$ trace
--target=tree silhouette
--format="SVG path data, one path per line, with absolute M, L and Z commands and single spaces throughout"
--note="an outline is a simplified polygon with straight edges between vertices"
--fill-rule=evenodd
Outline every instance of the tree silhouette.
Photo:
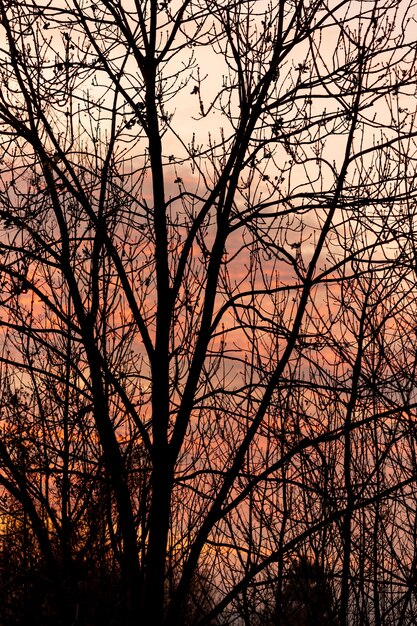
M 180 626 L 188 608 L 199 626 L 240 619 L 248 626 L 275 579 L 284 591 L 287 560 L 310 544 L 340 580 L 339 621 L 344 626 L 356 619 L 383 624 L 412 615 L 415 571 L 415 407 L 416 136 L 415 93 L 416 53 L 412 2 L 377 0 L 362 4 L 321 0 L 268 3 L 263 0 L 81 1 L 0 1 L 0 365 L 0 482 L 5 528 L 16 515 L 43 567 L 36 573 L 54 589 L 55 624 L 101 622 L 104 613 L 87 609 L 100 579 L 114 601 L 107 619 L 124 626 Z
M 281 598 L 276 610 L 276 624 L 289 626 L 338 625 L 337 609 L 332 588 L 323 566 L 316 562 L 311 562 L 308 558 L 303 557 L 292 565 L 282 592 Z

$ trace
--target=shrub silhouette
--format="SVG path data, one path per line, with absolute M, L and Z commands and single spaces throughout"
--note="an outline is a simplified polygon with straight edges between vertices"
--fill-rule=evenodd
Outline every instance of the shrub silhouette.
M 307 557 L 302 557 L 293 564 L 283 588 L 281 596 L 281 601 L 277 600 L 275 621 L 277 626 L 337 626 L 338 622 L 335 598 L 328 576 L 322 564 L 310 561 Z

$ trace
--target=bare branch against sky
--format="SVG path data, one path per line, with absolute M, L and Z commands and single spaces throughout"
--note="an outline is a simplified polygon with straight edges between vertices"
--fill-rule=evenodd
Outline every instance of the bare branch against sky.
M 4 626 L 34 622 L 56 625 L 179 626 L 321 624 L 394 625 L 416 624 L 416 352 L 417 336 L 416 25 L 415 5 L 407 0 L 281 0 L 277 1 L 169 0 L 0 0 L 0 364 L 1 388 L 0 485 L 2 552 L 0 591 Z

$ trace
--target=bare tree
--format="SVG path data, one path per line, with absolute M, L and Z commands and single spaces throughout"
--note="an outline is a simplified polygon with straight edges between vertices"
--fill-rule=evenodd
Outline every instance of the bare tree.
M 262 0 L 230 2 L 80 1 L 26 0 L 20 3 L 0 1 L 0 27 L 4 44 L 0 51 L 1 221 L 1 309 L 4 412 L 0 455 L 2 487 L 22 506 L 50 574 L 73 599 L 68 620 L 79 619 L 77 562 L 87 553 L 115 561 L 120 572 L 120 623 L 174 626 L 180 622 L 199 572 L 211 573 L 204 585 L 211 602 L 201 604 L 199 624 L 242 616 L 249 625 L 263 591 L 277 579 L 283 595 L 284 575 L 295 549 L 316 544 L 322 562 L 340 576 L 340 617 L 343 625 L 355 611 L 352 591 L 364 590 L 363 567 L 359 584 L 352 570 L 363 538 L 365 513 L 371 516 L 376 556 L 393 545 L 377 543 L 382 527 L 389 536 L 400 522 L 382 512 L 386 502 L 400 497 L 404 507 L 414 492 L 413 438 L 410 427 L 415 409 L 414 355 L 400 338 L 414 326 L 405 308 L 415 303 L 415 47 L 411 3 L 376 0 L 362 6 L 343 0 L 268 4 Z M 374 572 L 373 607 L 380 624 L 384 610 L 379 599 L 382 555 Z M 411 462 L 392 471 L 405 445 Z M 407 427 L 389 430 L 407 412 Z

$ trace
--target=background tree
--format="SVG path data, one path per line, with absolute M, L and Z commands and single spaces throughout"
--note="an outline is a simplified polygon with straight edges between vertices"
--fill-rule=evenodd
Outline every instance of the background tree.
M 276 623 L 284 625 L 299 625 L 330 624 L 334 625 L 338 624 L 337 610 L 331 585 L 322 566 L 318 563 L 311 562 L 305 557 L 293 564 L 283 591 L 280 605 L 276 609 Z

